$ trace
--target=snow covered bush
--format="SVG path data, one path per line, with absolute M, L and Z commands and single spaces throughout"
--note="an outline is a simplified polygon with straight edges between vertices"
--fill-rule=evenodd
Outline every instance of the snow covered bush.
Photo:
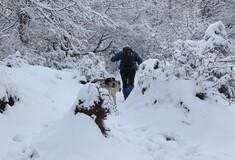
M 22 53 L 18 51 L 16 53 L 8 56 L 1 61 L 1 64 L 10 67 L 20 67 L 25 64 L 36 65 L 45 66 L 43 67 L 48 67 L 60 70 L 65 69 L 72 69 L 77 68 L 79 61 L 79 59 L 75 57 L 67 56 L 66 55 L 64 52 L 49 52 L 51 53 L 42 52 L 39 54 L 33 54 L 25 52 L 23 53 Z
M 87 81 L 90 81 L 96 78 L 100 78 L 109 77 L 109 73 L 106 71 L 105 66 L 105 61 L 101 56 L 97 55 L 94 53 L 89 53 L 88 55 L 84 55 L 79 61 L 77 64 L 78 65 L 77 67 L 81 74 L 82 75 L 86 77 Z
M 112 104 L 107 90 L 103 88 L 101 88 L 98 84 L 88 83 L 89 84 L 85 84 L 81 89 L 76 99 L 74 110 L 75 114 L 76 115 L 79 111 L 79 113 L 83 113 L 89 116 L 94 119 L 95 123 L 97 124 L 101 131 L 104 136 L 107 136 L 107 131 L 109 130 L 105 127 L 104 122 L 105 118 L 106 119 L 108 114 L 111 113 Z
M 210 25 L 205 32 L 204 39 L 203 37 L 202 43 L 206 46 L 202 46 L 205 53 L 206 52 L 211 52 L 220 54 L 227 55 L 229 51 L 229 43 L 227 34 L 226 29 L 224 25 L 221 21 L 219 21 L 215 23 Z
M 4 59 L 3 60 L 1 63 L 1 64 L 6 66 L 9 67 L 18 67 L 22 66 L 26 64 L 29 64 L 25 57 L 25 55 L 22 55 L 18 50 L 15 54 L 11 55 L 10 55 Z
M 199 41 L 185 40 L 187 41 L 179 40 L 175 42 L 175 50 L 173 54 L 173 60 L 167 60 L 163 58 L 159 57 L 156 59 L 149 59 L 145 61 L 139 66 L 138 76 L 138 83 L 142 88 L 142 94 L 145 94 L 151 87 L 153 82 L 156 81 L 160 82 L 163 81 L 168 81 L 172 79 L 177 80 L 192 80 L 197 84 L 198 88 L 197 92 L 194 95 L 202 100 L 209 97 L 212 98 L 217 99 L 218 97 L 227 100 L 225 101 L 230 101 L 235 99 L 235 77 L 234 66 L 235 57 L 229 56 L 228 47 L 228 42 L 226 33 L 224 25 L 219 21 L 209 26 L 207 30 L 203 39 Z
M 0 62 L 3 65 L 10 67 L 20 67 L 25 64 L 36 65 L 38 65 L 52 68 L 60 70 L 65 69 L 76 69 L 80 72 L 82 76 L 85 76 L 87 81 L 90 81 L 96 78 L 100 78 L 109 77 L 110 74 L 106 71 L 105 65 L 105 61 L 104 57 L 101 56 L 92 52 L 90 52 L 86 54 L 73 57 L 68 55 L 66 56 L 64 52 L 51 52 L 50 54 L 46 53 L 43 52 L 39 54 L 21 53 L 18 50 L 16 53 L 5 58 Z
M 9 78 L 6 73 L 2 68 L 0 65 L 0 76 L 1 74 L 0 79 L 0 113 L 4 113 L 3 112 L 8 105 L 11 106 L 13 106 L 17 100 L 18 101 L 19 101 L 19 97 L 17 95 L 17 89 L 13 84 Z
M 203 39 L 199 41 L 194 41 L 188 40 L 184 41 L 180 40 L 176 41 L 175 44 L 174 62 L 176 67 L 174 72 L 178 78 L 187 79 L 194 79 L 198 81 L 198 83 L 203 84 L 207 83 L 206 87 L 203 89 L 212 91 L 211 94 L 218 93 L 222 93 L 226 98 L 231 99 L 235 98 L 235 87 L 234 63 L 234 58 L 229 55 L 229 44 L 226 32 L 225 27 L 221 21 L 219 21 L 210 25 L 206 31 Z
M 143 87 L 142 90 L 142 95 L 150 86 L 151 82 L 157 80 L 166 80 L 170 78 L 168 77 L 172 74 L 173 66 L 173 65 L 168 62 L 164 60 L 154 59 L 147 59 L 149 60 L 145 60 L 139 67 L 137 78 L 138 84 L 139 85 Z

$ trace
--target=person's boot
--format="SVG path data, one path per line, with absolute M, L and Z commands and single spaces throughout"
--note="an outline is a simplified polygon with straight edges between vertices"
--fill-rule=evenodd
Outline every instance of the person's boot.
M 124 100 L 125 98 L 125 101 L 128 96 L 128 88 L 123 88 L 122 93 L 123 91 Z
M 128 96 L 130 94 L 134 87 L 135 86 L 130 86 L 132 85 L 128 86 L 127 90 L 128 92 Z
M 128 87 L 123 89 L 124 100 L 125 98 L 125 101 L 133 89 L 135 87 L 133 86 L 128 86 Z
M 133 89 L 134 87 L 134 86 L 128 86 L 127 91 L 127 98 Z

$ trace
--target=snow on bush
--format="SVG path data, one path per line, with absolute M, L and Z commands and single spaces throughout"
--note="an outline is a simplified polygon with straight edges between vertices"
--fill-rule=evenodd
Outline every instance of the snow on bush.
M 204 38 L 203 39 L 199 41 L 195 41 L 187 40 L 186 41 L 180 40 L 176 41 L 174 45 L 175 47 L 175 51 L 174 56 L 181 64 L 188 63 L 191 67 L 192 68 L 196 68 L 201 63 L 203 63 L 203 60 L 206 59 L 210 58 L 214 59 L 218 56 L 225 56 L 228 54 L 229 48 L 228 49 L 229 43 L 227 37 L 226 30 L 225 32 L 225 27 L 221 21 L 218 21 L 217 23 L 211 24 L 205 32 Z
M 164 81 L 169 79 L 172 78 L 174 66 L 170 63 L 169 62 L 164 60 L 164 58 L 161 58 L 157 59 L 148 59 L 143 62 L 139 67 L 138 73 L 137 76 L 138 85 L 144 86 L 143 87 L 142 93 L 144 94 L 144 91 L 150 87 L 151 82 L 156 80 L 159 81 Z M 161 60 L 158 59 L 163 59 Z M 175 78 L 174 75 L 173 77 Z
M 19 100 L 19 99 L 17 95 L 17 89 L 11 81 L 4 70 L 3 70 L 1 66 L 0 67 L 0 76 L 1 74 L 0 79 L 0 113 L 4 113 L 2 112 L 4 111 L 6 106 L 8 105 L 12 106 L 16 103 L 14 102 Z
M 171 61 L 167 61 L 162 58 L 154 59 L 150 59 L 145 61 L 139 66 L 138 77 L 138 84 L 142 86 L 142 94 L 145 94 L 146 90 L 150 88 L 153 82 L 157 80 L 158 82 L 165 81 L 172 79 L 193 80 L 199 89 L 196 94 L 197 97 L 203 100 L 207 97 L 217 99 L 221 97 L 227 101 L 234 100 L 235 96 L 235 74 L 234 70 L 235 66 L 234 64 L 235 58 L 230 56 L 223 51 L 227 51 L 227 36 L 224 25 L 219 21 L 209 26 L 206 32 L 203 40 L 199 41 L 195 41 L 187 40 L 185 41 L 179 40 L 175 42 L 175 51 L 173 55 L 174 59 Z
M 2 60 L 0 63 L 1 64 L 8 67 L 20 67 L 26 64 L 37 65 L 45 66 L 45 63 L 46 59 L 41 56 L 28 53 L 22 53 L 18 51 L 17 50 L 15 54 L 12 54 L 3 59 Z
M 223 97 L 229 99 L 235 99 L 235 84 L 234 63 L 234 58 L 227 53 L 229 53 L 228 44 L 227 34 L 225 30 L 225 27 L 221 21 L 218 22 L 211 24 L 205 32 L 204 38 L 200 41 L 191 41 L 189 40 L 185 41 L 179 40 L 175 42 L 175 51 L 174 55 L 176 67 L 175 70 L 175 74 L 178 78 L 189 79 L 194 79 L 198 81 L 198 84 L 204 84 L 204 90 L 209 90 L 212 92 L 209 94 L 219 94 Z
M 101 56 L 97 55 L 94 53 L 89 53 L 89 54 L 84 56 L 80 59 L 77 67 L 81 74 L 85 76 L 88 81 L 90 81 L 96 78 L 100 78 L 109 77 L 110 74 L 106 71 L 105 66 L 105 61 Z
M 96 78 L 100 78 L 109 77 L 110 75 L 106 70 L 104 57 L 103 57 L 92 52 L 82 55 L 76 57 L 72 57 L 68 55 L 66 55 L 62 52 L 51 52 L 50 54 L 46 53 L 36 54 L 25 53 L 21 53 L 18 51 L 13 55 L 11 55 L 6 58 L 2 60 L 1 64 L 10 67 L 20 67 L 23 65 L 27 64 L 34 65 L 38 65 L 53 68 L 61 70 L 64 69 L 76 69 L 80 72 L 82 76 L 85 76 L 87 81 L 90 81 Z
M 107 90 L 103 88 L 102 88 L 97 84 L 89 83 L 87 84 L 86 84 L 81 88 L 76 100 L 75 104 L 73 108 L 75 108 L 74 113 L 75 111 L 75 116 L 79 111 L 79 113 L 83 113 L 89 116 L 94 119 L 95 123 L 97 124 L 101 131 L 104 136 L 107 136 L 107 131 L 109 130 L 105 127 L 104 122 L 105 118 L 106 119 L 108 114 L 111 113 L 112 108 L 114 107 L 112 103 Z
M 207 52 L 216 52 L 224 54 L 228 54 L 228 45 L 229 47 L 228 37 L 225 28 L 224 24 L 220 21 L 219 21 L 215 23 L 210 25 L 205 32 L 205 34 L 203 40 L 203 44 L 205 44 L 204 49 Z
M 187 40 L 185 41 L 181 40 L 177 40 L 174 44 L 176 54 L 174 55 L 177 57 L 182 56 L 180 55 L 187 56 L 188 54 L 192 54 L 195 56 L 205 55 L 209 53 L 215 53 L 219 54 L 228 55 L 229 51 L 230 51 L 228 37 L 225 28 L 224 24 L 220 21 L 210 25 L 209 26 L 205 32 L 205 34 L 202 40 L 198 41 Z
M 1 62 L 1 64 L 9 67 L 18 67 L 22 66 L 29 63 L 28 62 L 24 57 L 24 55 L 22 55 L 18 50 L 15 54 L 11 55 L 10 55 Z

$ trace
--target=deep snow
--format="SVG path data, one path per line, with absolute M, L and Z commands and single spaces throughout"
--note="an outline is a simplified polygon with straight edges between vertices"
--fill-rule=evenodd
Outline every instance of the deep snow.
M 235 119 L 235 104 L 229 105 L 226 101 L 220 100 L 216 103 L 215 99 L 209 98 L 203 101 L 196 97 L 195 94 L 198 89 L 194 81 L 188 80 L 174 80 L 164 81 L 157 79 L 151 83 L 151 85 L 142 95 L 142 86 L 137 85 L 127 100 L 123 102 L 123 98 L 121 93 L 117 94 L 118 106 L 117 104 L 118 113 L 111 114 L 105 122 L 106 126 L 111 130 L 107 139 L 101 134 L 99 129 L 91 118 L 83 114 L 73 114 L 75 100 L 82 85 L 79 82 L 80 77 L 78 71 L 60 71 L 42 67 L 25 65 L 19 68 L 9 68 L 3 67 L 9 77 L 17 88 L 20 99 L 13 108 L 8 107 L 4 114 L 0 114 L 0 160 L 7 160 L 86 160 L 156 160 L 235 160 L 235 155 L 234 151 L 235 145 L 235 127 L 234 123 Z

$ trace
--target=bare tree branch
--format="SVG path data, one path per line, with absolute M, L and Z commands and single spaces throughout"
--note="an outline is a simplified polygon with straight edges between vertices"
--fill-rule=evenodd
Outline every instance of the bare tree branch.
M 101 52 L 105 51 L 110 47 L 113 42 L 112 40 L 108 45 L 108 46 L 101 50 L 97 50 L 96 52 Z
M 104 13 L 107 14 L 108 10 L 112 7 L 110 7 L 113 2 L 112 0 L 108 5 L 108 6 Z
M 113 41 L 110 42 L 108 46 L 101 50 L 98 50 L 100 47 L 103 41 L 104 42 L 106 40 L 107 40 L 112 37 L 107 35 L 102 35 L 101 38 L 100 38 L 98 43 L 96 47 L 93 51 L 94 53 L 103 51 L 110 47 L 110 45 L 111 45 Z
M 82 56 L 90 54 L 88 53 L 76 53 L 69 56 L 72 57 L 76 57 L 80 58 Z
M 100 46 L 103 41 L 103 39 L 104 35 L 102 35 L 96 47 L 93 51 L 95 54 L 97 50 Z
M 88 41 L 95 37 L 96 33 L 94 34 L 89 38 L 88 38 L 87 42 Z

